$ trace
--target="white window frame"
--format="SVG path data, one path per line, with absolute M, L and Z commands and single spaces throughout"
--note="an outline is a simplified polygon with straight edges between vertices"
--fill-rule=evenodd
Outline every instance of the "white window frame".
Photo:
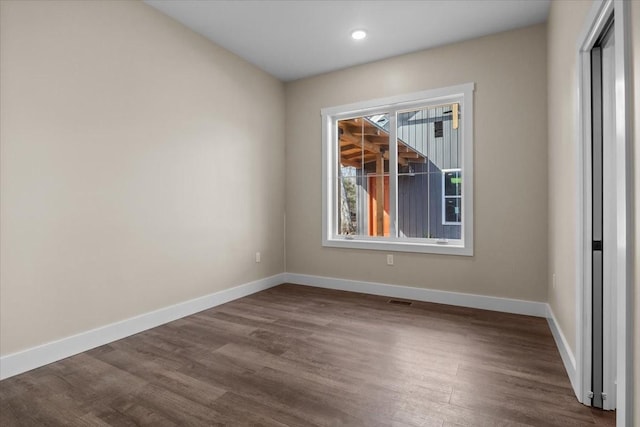
M 446 200 L 448 199 L 457 198 L 461 200 L 464 198 L 463 192 L 459 195 L 453 195 L 447 196 L 445 192 L 445 179 L 446 173 L 451 172 L 460 172 L 460 176 L 462 177 L 462 170 L 459 168 L 455 168 L 451 169 L 443 169 L 442 172 L 442 225 L 461 225 L 462 221 L 457 222 L 455 221 L 446 221 Z M 464 177 L 463 182 L 464 184 Z
M 322 126 L 322 246 L 329 247 L 407 252 L 473 256 L 473 103 L 474 82 L 441 88 L 321 109 Z M 397 112 L 413 108 L 420 108 L 441 105 L 446 103 L 456 103 L 460 104 L 461 120 L 461 135 L 462 147 L 461 170 L 464 177 L 462 184 L 462 208 L 461 239 L 443 239 L 398 237 L 397 216 L 397 140 L 396 116 Z M 339 150 L 337 142 L 337 121 L 376 113 L 389 113 L 390 121 L 389 175 L 390 179 L 390 219 L 391 237 L 357 235 L 351 236 L 340 235 L 337 231 L 338 213 L 336 207 L 338 190 L 337 173 Z

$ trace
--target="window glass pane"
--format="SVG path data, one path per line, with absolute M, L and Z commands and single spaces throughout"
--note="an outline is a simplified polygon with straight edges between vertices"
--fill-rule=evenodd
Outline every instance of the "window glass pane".
M 461 197 L 447 197 L 445 200 L 445 222 L 450 222 L 459 223 L 461 220 Z
M 337 205 L 339 210 L 338 217 L 338 234 L 343 235 L 390 236 L 389 183 L 389 175 L 368 174 L 364 176 L 343 176 L 338 179 L 338 196 Z
M 462 182 L 461 175 L 460 171 L 445 171 L 445 177 L 444 186 L 445 196 L 461 195 Z
M 338 234 L 345 235 L 390 236 L 389 189 L 389 117 L 387 113 L 342 120 L 338 121 L 339 146 L 340 152 L 338 186 L 339 199 L 337 205 L 339 209 Z
M 338 221 L 338 233 L 344 235 L 355 235 L 362 234 L 362 223 L 363 219 L 362 214 L 362 185 L 361 187 L 362 177 L 355 176 L 355 170 L 353 175 L 341 177 L 338 181 L 338 192 L 339 196 L 337 205 L 339 210 Z
M 390 236 L 390 218 L 389 203 L 390 199 L 389 184 L 389 174 L 371 174 L 366 176 L 367 196 L 366 204 L 367 208 L 367 234 L 370 236 Z
M 357 123 L 353 120 L 343 120 L 338 121 L 339 149 L 339 168 L 341 168 L 343 173 L 345 168 L 349 168 L 356 174 L 362 174 L 363 161 L 365 153 L 362 141 L 362 137 L 353 134 L 354 131 L 361 131 Z
M 358 176 L 369 173 L 388 173 L 389 145 L 389 114 L 379 114 L 377 115 L 357 117 L 338 121 L 339 149 L 339 167 L 354 167 Z
M 429 238 L 430 232 L 429 216 L 429 211 L 433 204 L 429 194 L 429 188 L 436 188 L 430 185 L 430 181 L 439 174 L 431 174 L 427 173 L 428 164 L 424 163 L 411 163 L 408 167 L 399 167 L 398 186 L 398 232 L 400 237 L 425 238 Z M 403 169 L 408 170 L 408 172 L 403 172 Z
M 398 154 L 398 225 L 400 237 L 440 239 L 461 239 L 461 213 L 459 209 L 462 183 L 460 170 L 449 171 L 449 169 L 459 169 L 461 152 L 458 137 L 460 122 L 453 123 L 453 104 L 445 105 L 399 112 L 397 116 Z M 454 196 L 453 205 L 447 209 L 447 196 Z M 447 218 L 449 210 L 453 213 Z

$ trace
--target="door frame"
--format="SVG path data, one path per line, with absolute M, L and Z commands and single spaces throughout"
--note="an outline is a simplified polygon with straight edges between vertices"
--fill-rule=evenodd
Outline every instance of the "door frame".
M 614 316 L 617 330 L 615 353 L 610 349 L 610 357 L 617 357 L 617 385 L 616 390 L 617 426 L 631 425 L 633 417 L 633 383 L 630 377 L 633 361 L 632 284 L 633 276 L 631 258 L 632 231 L 633 169 L 631 151 L 629 67 L 629 3 L 622 0 L 594 0 L 577 42 L 577 107 L 576 122 L 578 140 L 576 145 L 578 193 L 576 211 L 577 224 L 576 265 L 576 394 L 580 402 L 590 406 L 591 366 L 591 258 L 592 254 L 591 241 L 592 212 L 591 193 L 591 74 L 590 52 L 613 14 L 614 18 L 615 58 L 616 134 L 613 152 L 616 168 L 614 177 L 616 222 L 615 245 L 615 282 L 616 296 L 615 307 L 604 307 L 604 316 Z

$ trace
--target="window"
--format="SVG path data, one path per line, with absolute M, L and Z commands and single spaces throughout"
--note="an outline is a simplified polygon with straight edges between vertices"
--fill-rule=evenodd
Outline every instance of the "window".
M 462 186 L 461 169 L 450 169 L 448 170 L 443 170 L 442 189 L 442 194 L 443 198 L 442 205 L 442 224 L 445 225 L 461 224 L 461 210 L 462 206 L 461 202 L 462 198 Z
M 473 82 L 462 85 L 336 107 L 322 109 L 323 144 L 323 246 L 395 251 L 420 252 L 459 255 L 473 255 L 473 149 L 472 145 L 473 123 Z

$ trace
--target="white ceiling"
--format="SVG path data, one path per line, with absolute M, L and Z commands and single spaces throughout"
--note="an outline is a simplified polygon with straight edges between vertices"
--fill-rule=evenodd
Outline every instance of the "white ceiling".
M 274 0 L 250 1 L 208 0 L 144 0 L 147 4 L 161 11 L 283 81 L 288 81 L 402 54 L 544 22 L 548 14 L 550 0 L 462 0 L 328 1 L 306 0 L 288 1 Z M 350 33 L 355 29 L 366 29 L 369 37 L 360 41 L 351 40 Z

